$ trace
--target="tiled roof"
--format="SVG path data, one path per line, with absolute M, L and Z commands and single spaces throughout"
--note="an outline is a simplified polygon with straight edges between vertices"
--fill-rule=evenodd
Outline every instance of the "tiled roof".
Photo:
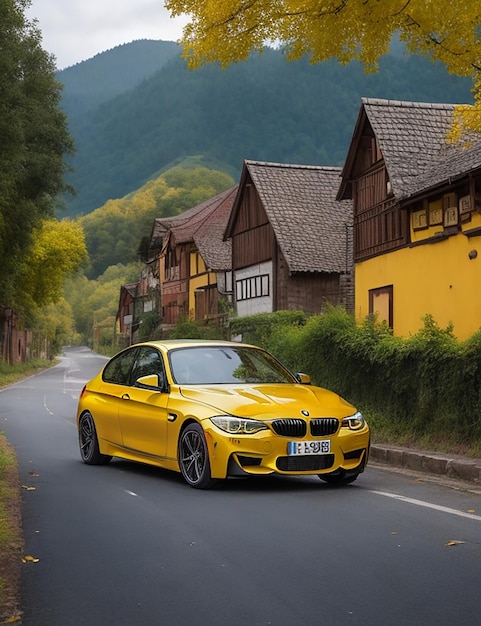
M 449 178 L 449 168 L 471 167 L 476 158 L 473 151 L 468 155 L 464 142 L 454 144 L 447 142 L 447 135 L 451 128 L 455 104 L 426 103 L 362 98 L 362 106 L 379 143 L 390 179 L 395 197 L 400 200 L 408 197 L 424 188 L 429 188 L 437 184 L 442 177 Z M 480 134 L 474 137 L 479 140 Z
M 155 218 L 151 234 L 150 243 L 150 249 L 162 248 L 163 238 L 170 229 L 176 226 L 179 226 L 187 222 L 192 218 L 196 217 L 198 213 L 202 213 L 212 202 L 213 198 L 210 198 L 200 204 L 195 206 L 176 215 L 160 218 Z
M 184 243 L 189 241 L 193 241 L 195 233 L 199 230 L 212 213 L 214 213 L 227 197 L 229 197 L 236 188 L 231 188 L 205 201 L 196 207 L 190 210 L 187 218 L 170 224 L 169 229 L 170 233 L 174 238 L 176 244 Z M 181 215 L 185 216 L 187 212 Z
M 139 284 L 139 282 L 133 282 L 135 283 L 130 283 L 121 285 L 121 290 L 123 290 L 133 297 L 134 298 L 136 297 Z
M 230 240 L 223 240 L 225 230 L 237 192 L 238 187 L 237 185 L 226 191 L 224 196 L 215 209 L 205 220 L 194 234 L 194 241 L 208 269 L 215 271 L 229 271 L 232 267 L 232 248 Z
M 453 182 L 458 178 L 466 176 L 471 172 L 475 170 L 481 169 L 481 139 L 470 146 L 461 148 L 455 152 L 443 158 L 425 174 L 418 176 L 411 189 L 411 195 L 418 193 L 427 191 L 435 187 Z
M 362 105 L 380 146 L 390 178 L 394 194 L 398 198 L 408 195 L 419 175 L 428 172 L 450 149 L 445 139 L 452 125 L 454 104 L 436 104 L 362 98 Z
M 336 202 L 336 195 L 340 182 L 341 168 L 316 166 L 290 165 L 252 161 L 246 160 L 244 164 L 252 179 L 274 232 L 278 244 L 285 258 L 291 272 L 346 272 L 346 249 L 347 231 L 352 222 L 352 206 L 350 201 Z

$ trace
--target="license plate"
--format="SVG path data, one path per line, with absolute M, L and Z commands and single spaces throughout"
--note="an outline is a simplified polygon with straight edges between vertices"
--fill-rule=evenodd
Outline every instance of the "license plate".
M 322 454 L 326 454 L 330 452 L 330 440 L 318 440 L 316 441 L 310 441 L 288 442 L 288 455 L 305 455 Z

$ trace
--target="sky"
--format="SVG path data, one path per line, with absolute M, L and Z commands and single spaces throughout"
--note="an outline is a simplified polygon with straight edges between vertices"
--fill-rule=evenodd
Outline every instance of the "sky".
M 91 58 L 97 54 L 113 48 L 119 45 L 141 39 L 151 39 L 169 41 L 176 41 L 181 37 L 183 25 L 188 21 L 184 17 L 172 19 L 164 6 L 163 0 L 31 0 L 31 5 L 26 12 L 27 19 L 36 18 L 42 35 L 42 48 L 55 56 L 58 69 L 62 69 Z

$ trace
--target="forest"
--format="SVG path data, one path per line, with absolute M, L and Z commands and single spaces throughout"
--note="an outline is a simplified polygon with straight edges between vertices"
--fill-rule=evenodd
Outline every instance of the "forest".
M 449 75 L 442 65 L 426 58 L 406 54 L 400 43 L 394 43 L 390 53 L 381 58 L 379 73 L 366 74 L 357 61 L 341 67 L 335 60 L 311 66 L 307 58 L 288 63 L 282 50 L 271 49 L 224 69 L 212 64 L 192 72 L 180 57 L 177 44 L 144 40 L 121 46 L 58 73 L 57 80 L 64 84 L 62 104 L 77 151 L 68 161 L 73 169 L 66 179 L 76 190 L 76 196 L 64 195 L 56 214 L 66 216 L 91 213 L 110 199 L 123 197 L 186 157 L 196 156 L 215 163 L 215 168 L 237 178 L 244 159 L 315 165 L 341 165 L 345 157 L 362 96 L 432 102 L 472 103 L 471 79 Z

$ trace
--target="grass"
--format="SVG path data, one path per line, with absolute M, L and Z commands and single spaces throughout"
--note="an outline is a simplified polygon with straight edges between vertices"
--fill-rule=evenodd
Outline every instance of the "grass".
M 459 436 L 455 433 L 414 432 L 406 423 L 394 422 L 388 417 L 364 411 L 364 415 L 371 428 L 372 443 L 384 444 L 409 448 L 413 448 L 447 454 L 456 454 L 465 456 L 469 458 L 481 458 L 481 440 L 473 438 L 468 440 Z
M 56 361 L 52 361 L 39 359 L 35 359 L 22 364 L 10 365 L 0 361 L 0 388 L 10 385 L 22 379 L 35 374 L 56 364 Z
M 20 583 L 21 551 L 23 545 L 21 519 L 21 501 L 15 452 L 8 443 L 4 435 L 0 433 L 0 623 L 5 623 L 19 615 Z

